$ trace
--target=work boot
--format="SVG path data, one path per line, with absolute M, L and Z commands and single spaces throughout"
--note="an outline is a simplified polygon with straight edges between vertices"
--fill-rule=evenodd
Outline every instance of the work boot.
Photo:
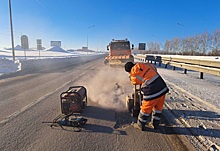
M 154 129 L 153 123 L 151 122 L 150 122 L 146 124 L 146 127 L 152 129 Z
M 145 124 L 141 123 L 137 122 L 139 123 L 135 123 L 133 124 L 134 128 L 138 129 L 142 131 L 146 130 L 145 129 Z
M 160 120 L 155 120 L 154 118 L 153 122 L 153 126 L 155 130 L 158 130 L 159 128 Z

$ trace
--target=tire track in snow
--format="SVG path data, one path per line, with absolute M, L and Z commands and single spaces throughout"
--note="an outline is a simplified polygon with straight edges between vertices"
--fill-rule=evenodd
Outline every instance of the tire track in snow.
M 213 105 L 208 103 L 209 102 L 204 101 L 198 97 L 179 87 L 173 83 L 168 81 L 164 79 L 165 82 L 170 86 L 171 86 L 170 88 L 174 94 L 175 93 L 177 95 L 181 94 L 179 93 L 178 92 L 182 92 L 182 94 L 181 95 L 188 100 L 193 107 L 195 107 L 195 104 L 194 106 L 193 101 L 198 101 L 203 104 L 210 108 L 211 111 L 216 110 L 214 111 L 220 112 L 220 110 Z M 197 133 L 189 129 L 189 130 L 193 135 L 194 133 L 193 137 L 209 150 L 220 150 L 220 147 L 214 142 L 204 136 L 196 134 Z M 193 128 L 184 118 L 179 115 L 171 111 L 173 110 L 172 108 L 169 104 L 165 102 L 165 105 L 176 118 L 176 121 L 178 121 L 183 124 L 186 128 Z M 175 98 L 171 96 L 170 97 L 171 100 L 175 100 Z M 200 125 L 202 124 L 198 125 L 203 128 L 205 128 L 204 127 Z M 198 110 L 200 110 L 200 107 L 197 107 Z M 175 91 L 179 91 L 177 92 Z
M 220 113 L 220 109 L 213 105 L 205 101 L 204 101 L 198 97 L 181 88 L 176 85 L 175 84 L 164 79 L 165 82 L 169 85 L 176 89 L 178 91 L 182 92 L 182 93 L 187 95 L 183 97 L 187 98 L 189 101 L 193 101 L 190 99 L 192 98 L 200 102 L 201 103 L 205 104 L 206 106 L 207 107 L 208 107 L 213 110 L 219 113 Z

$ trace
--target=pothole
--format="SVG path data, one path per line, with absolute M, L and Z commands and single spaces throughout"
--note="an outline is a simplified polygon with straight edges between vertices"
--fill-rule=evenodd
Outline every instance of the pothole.
M 115 118 L 116 122 L 114 126 L 115 129 L 122 128 L 127 127 L 125 126 L 130 126 L 132 122 L 136 121 L 135 120 L 131 115 L 127 109 L 125 105 L 124 107 L 121 111 L 115 110 Z M 115 87 L 114 94 L 115 95 L 114 102 L 120 102 L 119 99 L 120 97 L 124 97 L 124 90 L 123 86 L 119 83 L 115 83 Z

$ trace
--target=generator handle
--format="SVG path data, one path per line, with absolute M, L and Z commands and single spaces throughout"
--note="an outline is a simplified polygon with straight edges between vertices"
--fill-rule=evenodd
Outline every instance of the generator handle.
M 87 105 L 87 91 L 85 87 L 83 86 L 73 86 L 69 87 L 70 88 L 66 91 L 61 93 L 60 96 L 61 110 L 63 113 L 63 106 L 62 99 L 66 98 L 64 96 L 64 94 L 74 94 L 74 93 L 78 95 L 79 95 L 80 98 L 83 99 L 83 95 L 82 97 L 78 92 L 75 91 L 71 92 L 70 90 L 74 88 L 83 88 L 85 91 L 85 101 Z
M 85 87 L 83 86 L 72 86 L 70 87 L 69 88 L 67 91 L 63 92 L 60 94 L 60 98 L 62 98 L 62 95 L 66 93 L 77 93 L 75 92 L 67 92 L 73 88 L 81 88 L 81 87 L 85 89 L 85 93 L 87 98 L 87 91 Z
M 81 88 L 82 87 L 86 90 L 87 89 L 83 86 L 82 86 L 73 86 L 69 87 L 68 91 L 72 89 L 73 88 Z

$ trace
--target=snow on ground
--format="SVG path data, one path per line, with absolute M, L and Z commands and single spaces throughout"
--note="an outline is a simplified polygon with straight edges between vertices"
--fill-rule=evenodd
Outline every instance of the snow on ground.
M 1 58 L 0 61 L 0 75 L 4 73 L 8 73 L 15 72 L 21 70 L 21 65 L 19 61 L 20 60 L 13 61 L 5 58 Z
M 67 54 L 67 51 L 58 46 L 53 46 L 55 47 L 51 47 L 45 50 L 46 51 L 59 52 L 66 52 Z
M 199 72 L 192 71 L 188 71 L 187 74 L 183 74 L 183 69 L 178 68 L 174 71 L 168 65 L 168 69 L 165 69 L 163 64 L 160 68 L 157 64 L 158 71 L 164 79 L 169 87 L 171 91 L 167 95 L 164 110 L 163 112 L 168 113 L 170 110 L 172 113 L 168 119 L 172 119 L 171 117 L 175 115 L 173 126 L 177 134 L 185 135 L 190 138 L 195 137 L 201 141 L 204 145 L 208 146 L 210 150 L 215 150 L 220 144 L 220 81 L 220 77 L 207 74 L 204 74 L 204 79 L 199 79 Z M 81 55 L 86 55 L 87 52 L 83 54 L 72 52 L 65 51 L 58 48 L 49 48 L 51 49 L 43 50 L 39 51 L 33 50 L 26 51 L 26 59 L 25 59 L 24 55 L 24 51 L 18 50 L 15 51 L 16 61 L 12 61 L 12 55 L 11 50 L 0 50 L 0 74 L 8 73 L 17 71 L 21 70 L 20 66 L 20 60 L 30 60 L 32 59 L 41 61 L 41 59 L 56 58 L 77 57 Z M 188 133 L 184 131 L 185 128 L 190 131 L 193 135 Z M 178 125 L 177 119 L 180 123 Z M 164 114 L 167 116 L 168 114 Z
M 41 59 L 58 58 L 76 57 L 86 55 L 93 55 L 96 53 L 90 52 L 79 52 L 67 51 L 63 49 L 60 47 L 55 46 L 47 49 L 38 51 L 39 50 L 27 50 L 25 51 L 20 49 L 16 49 L 15 52 L 15 61 L 13 61 L 12 56 L 12 50 L 0 50 L 0 75 L 18 71 L 21 70 L 21 65 L 20 60 L 30 60 L 32 59 L 41 61 Z
M 212 145 L 206 141 L 210 140 L 220 146 L 220 121 L 219 123 L 220 117 L 219 103 L 220 99 L 220 77 L 208 75 L 206 78 L 212 77 L 216 84 L 211 83 L 205 79 L 199 79 L 199 72 L 191 72 L 186 75 L 181 72 L 176 71 L 172 72 L 172 75 L 164 73 L 161 70 L 161 73 L 166 81 L 170 87 L 170 93 L 167 100 L 168 107 L 172 108 L 172 112 L 180 118 L 182 122 L 187 123 L 185 126 L 189 125 L 191 129 L 197 137 L 201 136 L 206 139 L 205 144 L 210 144 L 206 146 Z
M 189 70 L 188 69 L 187 74 L 184 74 L 184 70 L 180 68 L 176 68 L 173 72 L 173 68 L 170 66 L 166 69 L 164 64 L 160 68 L 157 64 L 158 71 L 161 75 L 167 84 L 170 90 L 166 97 L 165 105 L 163 112 L 170 125 L 176 134 L 184 135 L 196 146 L 201 143 L 209 150 L 220 150 L 220 86 L 220 77 L 204 73 L 204 79 L 200 79 L 200 73 L 195 71 Z M 211 60 L 220 61 L 220 57 L 206 57 L 190 56 L 186 58 L 196 59 Z M 135 61 L 140 62 L 139 59 Z
M 185 135 L 190 139 L 194 139 L 194 136 L 200 141 L 207 147 L 211 150 L 215 150 L 220 144 L 220 77 L 207 74 L 204 74 L 204 79 L 199 79 L 200 73 L 193 71 L 189 71 L 185 75 L 183 69 L 177 68 L 173 72 L 172 67 L 168 67 L 166 70 L 163 64 L 160 68 L 157 64 L 158 71 L 166 82 L 169 87 L 170 91 L 167 95 L 166 99 L 165 108 L 166 113 L 169 109 L 175 117 L 175 120 L 178 119 L 180 124 L 173 122 L 174 129 L 175 129 L 177 134 L 181 134 Z M 185 126 L 193 135 L 184 131 Z M 171 119 L 171 116 L 166 118 Z

